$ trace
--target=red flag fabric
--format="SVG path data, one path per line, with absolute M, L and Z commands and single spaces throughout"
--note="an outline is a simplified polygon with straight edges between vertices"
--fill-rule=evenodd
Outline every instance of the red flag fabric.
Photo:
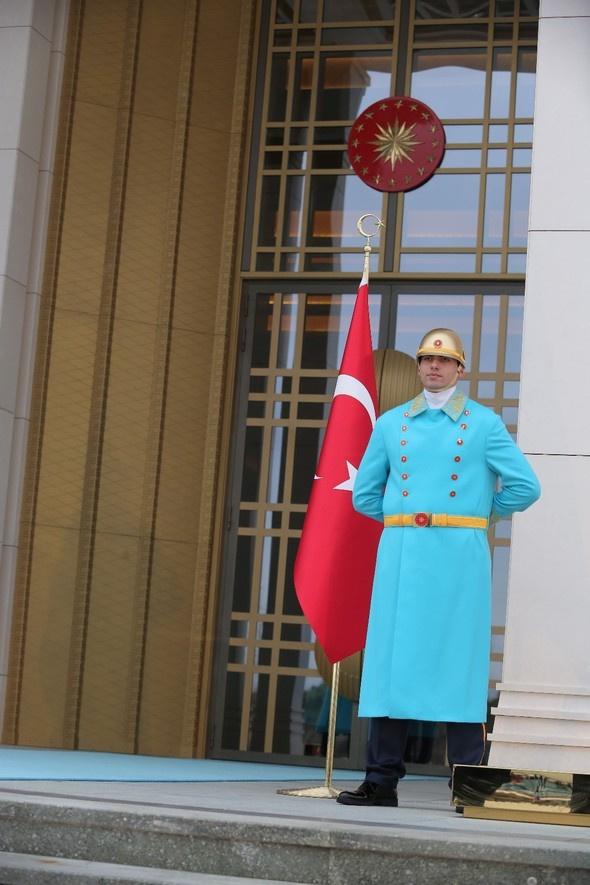
M 382 527 L 380 523 L 356 512 L 352 505 L 352 490 L 356 474 L 376 419 L 378 402 L 372 348 L 368 301 L 368 281 L 365 273 L 359 288 L 345 347 L 294 567 L 294 582 L 300 605 L 328 659 L 332 664 L 363 649 L 365 643 L 376 554 Z

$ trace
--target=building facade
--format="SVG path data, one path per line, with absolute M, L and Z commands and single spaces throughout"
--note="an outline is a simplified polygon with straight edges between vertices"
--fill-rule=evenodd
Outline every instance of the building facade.
M 374 347 L 413 354 L 424 330 L 441 324 L 459 330 L 469 354 L 465 390 L 498 412 L 515 435 L 518 421 L 539 9 L 535 0 L 240 0 L 52 0 L 0 5 L 0 62 L 15 90 L 1 94 L 10 122 L 0 152 L 4 193 L 0 359 L 4 369 L 0 403 L 2 464 L 1 663 L 5 743 L 136 753 L 301 762 L 322 756 L 327 674 L 294 594 L 292 564 L 363 262 L 357 219 L 370 212 L 385 220 L 384 234 L 372 241 L 370 302 Z M 423 187 L 397 195 L 372 190 L 353 174 L 345 149 L 351 124 L 363 108 L 388 95 L 410 95 L 431 106 L 444 124 L 447 146 L 442 166 Z M 495 700 L 503 652 L 511 524 L 502 522 L 491 531 L 494 583 L 490 702 Z M 361 766 L 366 726 L 356 718 L 354 692 L 340 703 L 338 765 Z M 440 733 L 417 727 L 411 761 L 443 763 Z

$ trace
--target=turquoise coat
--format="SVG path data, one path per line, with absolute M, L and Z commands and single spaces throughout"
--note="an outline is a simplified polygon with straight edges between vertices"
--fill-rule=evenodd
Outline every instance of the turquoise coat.
M 359 710 L 361 716 L 461 722 L 485 722 L 487 713 L 491 624 L 491 559 L 486 530 L 477 528 L 392 526 L 383 529 L 377 557 L 362 677 Z M 383 523 L 384 516 L 421 511 L 500 519 L 527 508 L 539 497 L 540 487 L 532 469 L 497 415 L 457 390 L 442 409 L 429 409 L 423 393 L 408 403 L 388 411 L 378 419 L 356 476 L 352 502 L 358 511 Z

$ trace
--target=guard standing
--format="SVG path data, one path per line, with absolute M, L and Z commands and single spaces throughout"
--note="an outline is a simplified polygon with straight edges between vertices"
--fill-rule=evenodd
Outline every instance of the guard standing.
M 413 400 L 384 413 L 377 421 L 355 480 L 353 506 L 360 512 L 385 524 L 377 556 L 361 685 L 359 715 L 371 718 L 365 781 L 357 790 L 340 793 L 337 802 L 352 805 L 397 805 L 397 781 L 405 775 L 404 750 L 410 720 L 447 723 L 447 756 L 450 764 L 480 764 L 484 754 L 491 625 L 491 559 L 487 536 L 489 523 L 526 509 L 540 496 L 540 486 L 528 462 L 496 413 L 469 398 L 456 385 L 465 370 L 465 355 L 460 337 L 453 330 L 439 328 L 426 333 L 417 351 L 418 372 L 425 390 Z

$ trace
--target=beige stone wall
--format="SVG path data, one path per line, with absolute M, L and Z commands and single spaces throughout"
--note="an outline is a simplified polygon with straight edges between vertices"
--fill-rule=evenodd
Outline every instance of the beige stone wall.
M 227 414 L 234 291 L 233 276 L 253 24 L 253 2 L 229 0 L 90 0 L 72 4 L 56 176 L 41 311 L 3 741 L 16 744 L 190 756 L 204 751 L 211 628 L 215 606 L 217 531 L 223 488 L 222 417 Z

